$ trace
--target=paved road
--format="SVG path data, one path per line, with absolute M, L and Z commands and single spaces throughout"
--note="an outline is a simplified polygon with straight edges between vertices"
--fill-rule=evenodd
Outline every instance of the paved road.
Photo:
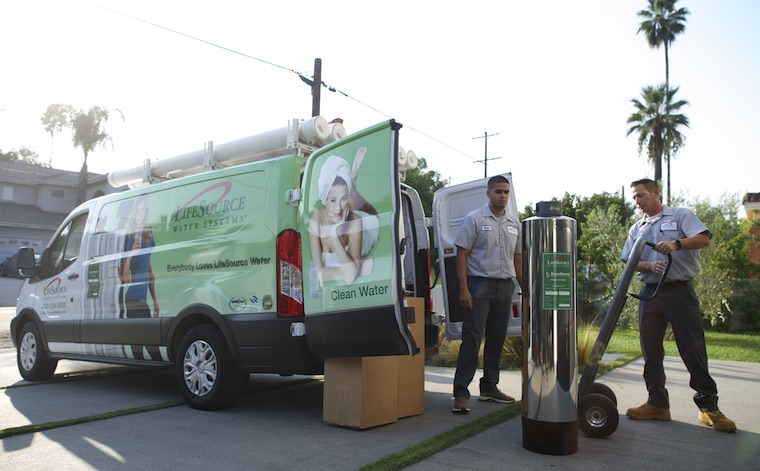
M 425 411 L 422 415 L 404 418 L 395 423 L 360 431 L 326 424 L 322 419 L 323 381 L 301 376 L 285 378 L 269 375 L 253 375 L 244 395 L 230 408 L 214 412 L 200 412 L 183 405 L 124 415 L 118 412 L 175 401 L 180 397 L 171 370 L 149 370 L 61 360 L 52 382 L 31 384 L 22 380 L 17 371 L 14 350 L 0 347 L 0 430 L 115 413 L 110 418 L 0 438 L 0 471 L 48 470 L 53 471 L 127 469 L 276 469 L 353 470 L 484 416 L 505 406 L 472 401 L 470 415 L 451 414 L 453 369 L 425 367 Z M 580 434 L 577 454 L 554 456 L 534 453 L 523 448 L 520 415 L 409 467 L 416 471 L 513 469 L 518 470 L 561 469 L 586 471 L 599 469 L 712 471 L 716 469 L 757 470 L 760 454 L 760 364 L 716 361 L 709 364 L 721 392 L 721 409 L 738 423 L 738 433 L 724 435 L 698 423 L 687 373 L 679 358 L 668 357 L 665 364 L 671 399 L 672 422 L 632 421 L 622 415 L 616 432 L 606 439 L 592 439 Z M 615 392 L 621 412 L 644 401 L 645 389 L 641 377 L 642 359 L 612 371 L 599 380 Z M 517 371 L 506 371 L 499 386 L 509 394 L 520 398 L 521 374 Z M 14 308 L 0 308 L 0 333 L 6 332 Z M 470 392 L 477 396 L 477 382 L 472 383 Z

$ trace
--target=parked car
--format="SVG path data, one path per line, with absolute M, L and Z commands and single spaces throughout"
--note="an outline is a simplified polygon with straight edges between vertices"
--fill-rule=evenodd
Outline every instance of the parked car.
M 10 257 L 7 257 L 4 261 L 0 263 L 0 276 L 7 277 L 20 277 L 18 273 L 18 251 Z M 40 258 L 40 254 L 35 254 L 35 263 L 39 263 Z

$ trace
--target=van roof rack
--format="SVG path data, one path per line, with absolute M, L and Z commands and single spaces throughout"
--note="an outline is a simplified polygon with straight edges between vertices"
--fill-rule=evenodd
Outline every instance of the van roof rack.
M 346 131 L 339 119 L 328 123 L 322 116 L 316 116 L 306 120 L 292 119 L 286 127 L 216 145 L 211 140 L 205 144 L 203 149 L 164 159 L 146 159 L 141 166 L 109 173 L 107 177 L 109 184 L 114 187 L 126 186 L 134 188 L 221 168 L 288 155 L 298 155 L 307 156 L 319 148 L 334 141 L 346 136 Z

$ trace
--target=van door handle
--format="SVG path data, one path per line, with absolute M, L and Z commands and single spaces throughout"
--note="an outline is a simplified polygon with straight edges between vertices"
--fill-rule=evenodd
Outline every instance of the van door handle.
M 79 276 L 79 274 L 72 274 L 68 276 L 68 279 L 71 280 L 77 279 Z

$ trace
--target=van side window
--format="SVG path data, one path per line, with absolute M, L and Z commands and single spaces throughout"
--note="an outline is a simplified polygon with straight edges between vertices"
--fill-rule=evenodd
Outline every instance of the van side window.
M 61 272 L 75 261 L 78 257 L 80 253 L 85 225 L 87 218 L 86 213 L 77 217 L 68 223 L 59 233 L 51 245 L 49 263 L 46 270 L 47 276 L 53 276 Z

